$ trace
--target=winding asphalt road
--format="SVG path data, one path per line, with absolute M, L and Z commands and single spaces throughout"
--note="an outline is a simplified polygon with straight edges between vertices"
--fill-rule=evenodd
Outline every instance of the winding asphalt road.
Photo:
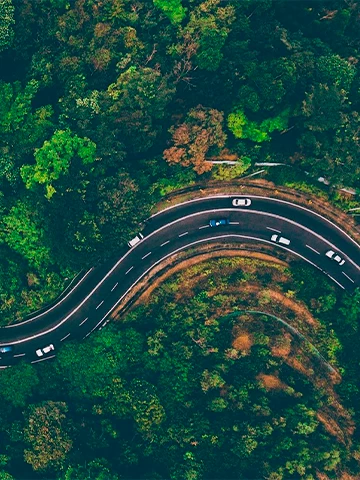
M 177 252 L 203 243 L 218 242 L 264 243 L 273 245 L 275 255 L 278 248 L 282 248 L 324 272 L 340 288 L 350 292 L 360 285 L 360 246 L 334 223 L 304 207 L 275 198 L 247 195 L 253 201 L 250 207 L 232 207 L 232 198 L 245 198 L 242 194 L 207 197 L 186 202 L 159 212 L 148 220 L 143 231 L 144 239 L 134 247 L 123 254 L 120 259 L 91 269 L 76 280 L 70 289 L 48 308 L 35 314 L 26 320 L 0 329 L 0 346 L 12 346 L 12 352 L 0 355 L 0 369 L 24 360 L 34 363 L 45 361 L 54 357 L 60 345 L 69 339 L 83 339 L 107 323 L 109 315 L 136 283 L 161 261 Z M 329 248 L 336 251 L 347 261 L 342 267 L 324 255 Z M 276 232 L 291 240 L 290 246 L 282 246 L 272 243 L 269 237 Z M 36 356 L 35 350 L 53 343 L 55 349 L 40 358 Z M 210 227 L 209 220 L 228 217 L 230 225 Z

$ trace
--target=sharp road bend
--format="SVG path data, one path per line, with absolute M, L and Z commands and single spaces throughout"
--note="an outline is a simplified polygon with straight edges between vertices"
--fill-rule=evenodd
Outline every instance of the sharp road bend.
M 137 245 L 125 252 L 120 258 L 84 272 L 52 305 L 37 312 L 22 322 L 0 328 L 0 347 L 12 346 L 11 352 L 0 354 L 0 368 L 5 368 L 22 360 L 34 363 L 44 361 L 54 357 L 61 344 L 68 340 L 85 338 L 106 324 L 111 313 L 124 297 L 152 268 L 171 255 L 182 250 L 206 243 L 219 242 L 263 243 L 273 246 L 273 253 L 283 249 L 319 269 L 342 289 L 351 292 L 360 284 L 360 246 L 348 235 L 336 225 L 322 216 L 304 207 L 279 199 L 251 195 L 245 196 L 242 191 L 241 195 L 227 195 L 211 196 L 188 201 L 163 210 L 148 219 L 142 232 L 144 237 Z M 235 198 L 251 198 L 251 205 L 247 207 L 234 207 L 231 202 Z M 270 240 L 275 233 L 291 240 L 289 245 L 276 244 Z M 342 266 L 324 254 L 331 249 L 346 261 Z M 209 220 L 227 218 L 229 224 L 211 227 Z M 51 344 L 56 348 L 39 357 L 34 352 Z

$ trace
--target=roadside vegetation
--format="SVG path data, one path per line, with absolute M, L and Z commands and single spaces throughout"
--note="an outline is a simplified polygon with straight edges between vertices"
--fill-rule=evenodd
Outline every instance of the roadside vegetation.
M 345 0 L 291 2 L 283 0 L 0 0 L 0 326 L 6 325 L 53 300 L 76 273 L 117 254 L 165 194 L 203 179 L 226 180 L 252 172 L 255 162 L 280 162 L 294 168 L 271 170 L 268 177 L 278 185 L 288 185 L 322 196 L 322 191 L 306 178 L 326 177 L 332 185 L 352 187 L 358 194 L 347 202 L 332 193 L 332 201 L 358 206 L 360 183 L 360 74 L 360 3 Z M 336 289 L 326 278 L 303 264 L 277 265 L 254 259 L 230 258 L 209 261 L 174 274 L 122 318 L 80 343 L 65 344 L 54 361 L 31 365 L 26 363 L 0 371 L 0 480 L 59 480 L 181 479 L 354 480 L 360 477 L 360 443 L 356 427 L 360 420 L 359 361 L 360 290 L 349 296 Z M 213 166 L 210 159 L 236 159 L 236 167 Z
M 167 192 L 192 184 L 200 178 L 226 179 L 241 175 L 256 162 L 282 162 L 309 172 L 312 177 L 324 176 L 333 184 L 359 189 L 360 168 L 359 115 L 359 6 L 355 1 L 305 2 L 239 0 L 120 0 L 0 0 L 0 7 L 0 309 L 1 323 L 6 324 L 49 302 L 78 271 L 117 253 L 148 215 L 152 206 Z M 237 167 L 212 166 L 208 159 L 230 159 L 239 161 Z
M 360 361 L 357 349 L 348 349 L 350 337 L 353 341 L 360 311 L 360 291 L 353 302 L 328 282 L 324 276 L 310 268 L 297 263 L 287 266 L 253 258 L 233 257 L 208 260 L 188 267 L 170 276 L 149 294 L 145 292 L 125 318 L 118 319 L 80 344 L 71 342 L 61 348 L 55 360 L 36 365 L 23 364 L 0 372 L 0 450 L 4 480 L 41 479 L 81 480 L 87 478 L 99 480 L 138 479 L 233 479 L 237 478 L 281 480 L 290 479 L 356 479 L 360 476 L 359 443 L 354 429 L 360 417 L 357 365 Z M 281 322 L 265 314 L 275 315 Z

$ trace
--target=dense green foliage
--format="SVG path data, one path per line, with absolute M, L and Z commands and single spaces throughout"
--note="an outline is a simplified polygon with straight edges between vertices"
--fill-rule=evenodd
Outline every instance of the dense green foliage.
M 190 183 L 212 168 L 208 158 L 222 156 L 224 149 L 239 158 L 238 176 L 256 161 L 279 161 L 325 177 L 335 184 L 360 188 L 360 81 L 358 61 L 360 49 L 360 7 L 356 2 L 337 0 L 326 2 L 271 0 L 0 0 L 0 320 L 3 325 L 33 310 L 55 297 L 64 282 L 82 268 L 116 254 L 148 215 L 153 204 L 167 191 Z M 272 357 L 266 336 L 258 335 L 249 355 L 236 355 L 231 350 L 233 321 L 215 313 L 205 289 L 177 306 L 173 299 L 180 286 L 170 282 L 155 297 L 151 306 L 137 309 L 123 326 L 108 328 L 82 344 L 65 346 L 54 364 L 24 365 L 0 372 L 0 479 L 41 478 L 116 480 L 120 478 L 260 478 L 315 478 L 317 469 L 335 480 L 342 468 L 359 475 L 353 453 L 358 447 L 337 442 L 316 419 L 315 412 L 330 401 L 325 394 L 280 359 Z M 323 356 L 342 365 L 345 380 L 337 390 L 360 421 L 359 352 L 353 350 L 353 335 L 358 334 L 359 296 L 343 298 L 305 267 L 294 267 L 294 286 L 289 291 L 308 303 L 323 323 L 319 343 Z M 269 393 L 257 379 L 262 373 L 277 374 L 289 389 Z M 241 272 L 228 282 L 250 280 Z M 214 178 L 225 178 L 229 174 L 220 168 Z M 222 307 L 225 298 L 220 295 L 215 306 Z
M 324 175 L 333 182 L 359 188 L 360 168 L 359 113 L 359 5 L 340 0 L 314 3 L 261 0 L 140 0 L 135 3 L 129 0 L 18 0 L 1 0 L 0 5 L 0 205 L 1 212 L 0 243 L 3 268 L 0 273 L 1 323 L 12 321 L 52 298 L 62 282 L 89 264 L 117 253 L 120 245 L 127 241 L 161 195 L 176 187 L 186 185 L 213 166 L 207 159 L 221 156 L 224 149 L 239 159 L 239 166 L 230 173 L 220 166 L 213 175 L 219 179 L 241 174 L 255 161 L 279 161 L 305 169 L 315 176 Z
M 322 384 L 324 372 L 318 368 L 313 381 L 292 367 L 284 356 L 274 355 L 273 345 L 282 346 L 289 330 L 275 323 L 267 325 L 267 318 L 258 317 L 251 334 L 251 343 L 243 349 L 235 341 L 255 320 L 248 317 L 241 324 L 239 316 L 227 315 L 230 309 L 252 308 L 246 290 L 255 286 L 278 289 L 304 299 L 317 316 L 344 322 L 346 318 L 355 329 L 360 303 L 350 304 L 347 297 L 342 298 L 328 281 L 308 267 L 294 265 L 294 277 L 283 267 L 271 267 L 263 262 L 223 259 L 196 266 L 172 277 L 152 294 L 150 304 L 137 306 L 123 321 L 113 323 L 84 342 L 64 344 L 54 362 L 46 362 L 36 365 L 19 365 L 0 373 L 0 399 L 3 405 L 0 415 L 0 449 L 3 468 L 11 476 L 3 478 L 81 480 L 88 478 L 100 480 L 137 479 L 260 479 L 316 479 L 318 471 L 335 480 L 345 471 L 356 476 L 360 471 L 356 458 L 358 445 L 347 428 L 353 423 L 340 415 L 341 429 L 348 439 L 343 442 L 327 431 L 318 413 L 332 412 L 332 425 L 339 421 L 336 409 L 331 410 L 335 394 Z M 336 365 L 340 353 L 331 326 L 325 324 L 311 340 Z M 345 389 L 337 400 L 357 403 L 355 415 L 359 415 L 359 393 L 347 369 L 352 357 L 348 355 L 343 364 L 346 374 Z M 307 355 L 316 362 L 312 349 L 295 351 L 298 362 L 306 361 Z M 257 306 L 265 312 L 273 306 L 264 293 Z M 293 325 L 295 319 L 286 318 Z M 240 295 L 234 294 L 240 286 Z

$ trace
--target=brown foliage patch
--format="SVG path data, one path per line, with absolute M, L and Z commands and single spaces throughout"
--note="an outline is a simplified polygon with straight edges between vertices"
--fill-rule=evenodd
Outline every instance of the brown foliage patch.
M 235 339 L 233 340 L 232 345 L 236 350 L 249 351 L 254 342 L 252 336 L 247 332 L 242 332 L 237 335 Z
M 291 346 L 292 336 L 288 333 L 287 332 L 281 337 L 276 337 L 274 340 L 274 344 L 270 346 L 271 351 L 273 356 L 284 358 L 288 357 L 291 351 Z
M 287 388 L 286 384 L 281 381 L 277 376 L 261 373 L 256 377 L 257 381 L 258 379 L 269 392 L 269 390 L 278 389 L 283 390 Z

